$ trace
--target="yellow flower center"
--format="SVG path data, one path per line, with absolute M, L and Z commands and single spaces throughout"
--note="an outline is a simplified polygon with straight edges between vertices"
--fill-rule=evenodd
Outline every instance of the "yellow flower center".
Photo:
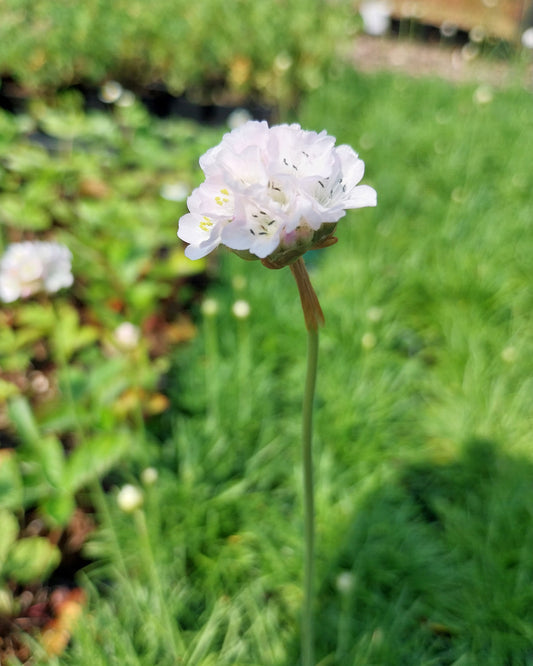
M 229 193 L 227 189 L 224 188 L 220 190 L 220 193 L 224 196 L 217 196 L 215 197 L 215 201 L 218 205 L 222 206 L 223 205 L 229 201 Z
M 199 226 L 202 231 L 208 232 L 209 230 L 213 225 L 213 223 L 209 217 L 205 216 L 203 216 L 202 221 L 201 221 Z

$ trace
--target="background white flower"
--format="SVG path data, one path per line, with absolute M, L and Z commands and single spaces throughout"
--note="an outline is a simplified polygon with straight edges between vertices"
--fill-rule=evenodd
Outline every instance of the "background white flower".
M 238 108 L 231 112 L 228 117 L 227 123 L 230 129 L 235 129 L 240 126 L 252 119 L 252 117 L 249 111 L 243 108 Z
M 178 181 L 178 182 L 163 184 L 160 189 L 160 196 L 165 200 L 178 202 L 186 200 L 190 192 L 189 186 L 185 182 Z
M 250 305 L 246 300 L 240 299 L 233 303 L 232 308 L 232 312 L 235 317 L 239 319 L 245 319 L 250 316 L 251 309 Z
M 0 261 L 0 299 L 6 302 L 12 302 L 20 298 L 25 298 L 42 291 L 53 293 L 62 288 L 71 286 L 73 282 L 71 267 L 72 256 L 68 248 L 61 244 L 53 242 L 27 241 L 19 243 L 14 243 L 9 246 Z
M 139 343 L 141 334 L 140 328 L 130 322 L 126 321 L 118 325 L 114 331 L 113 336 L 116 343 L 125 350 L 132 350 L 136 348 Z
M 347 209 L 376 205 L 376 191 L 367 185 L 358 185 L 364 173 L 364 163 L 348 145 L 335 147 L 335 138 L 324 132 L 305 131 L 297 124 L 268 127 L 267 122 L 249 121 L 224 136 L 221 143 L 207 151 L 199 160 L 206 177 L 204 183 L 194 190 L 188 200 L 189 213 L 182 217 L 179 224 L 178 236 L 189 244 L 185 254 L 192 259 L 203 257 L 221 244 L 241 253 L 282 265 L 291 262 L 313 247 L 320 246 L 334 232 L 336 222 L 345 215 Z
M 373 36 L 383 36 L 389 31 L 391 22 L 391 6 L 387 0 L 368 0 L 361 3 L 359 10 L 363 23 L 363 28 L 366 33 Z
M 131 484 L 125 484 L 119 491 L 117 495 L 117 504 L 122 511 L 126 513 L 132 513 L 141 507 L 144 501 L 143 492 L 135 486 Z

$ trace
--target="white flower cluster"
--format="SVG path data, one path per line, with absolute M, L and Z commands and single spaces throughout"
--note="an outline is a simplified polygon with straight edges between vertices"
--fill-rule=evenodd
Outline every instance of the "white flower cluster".
M 191 260 L 203 257 L 222 243 L 247 258 L 267 259 L 271 267 L 280 267 L 295 260 L 309 249 L 326 245 L 334 232 L 336 222 L 350 209 L 376 205 L 376 191 L 367 185 L 357 185 L 363 176 L 364 164 L 352 148 L 346 145 L 335 147 L 335 138 L 324 132 L 305 131 L 297 124 L 268 127 L 267 122 L 249 121 L 224 136 L 220 144 L 211 149 L 200 158 L 200 165 L 206 176 L 204 183 L 194 190 L 188 200 L 189 213 L 181 217 L 177 236 L 189 244 L 185 253 Z
M 5 302 L 12 302 L 20 298 L 26 298 L 41 291 L 52 293 L 69 286 L 73 283 L 73 276 L 71 270 L 71 264 L 72 256 L 68 248 L 61 244 L 53 242 L 28 241 L 9 245 L 0 262 L 0 299 Z

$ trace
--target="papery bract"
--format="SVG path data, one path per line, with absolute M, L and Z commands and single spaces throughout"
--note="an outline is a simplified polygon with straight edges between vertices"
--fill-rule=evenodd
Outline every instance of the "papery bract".
M 347 209 L 376 205 L 376 191 L 367 185 L 358 185 L 364 173 L 364 163 L 348 145 L 335 146 L 335 138 L 323 131 L 319 133 L 303 130 L 298 124 L 270 126 L 265 122 L 249 121 L 224 136 L 220 143 L 206 152 L 200 159 L 200 165 L 205 174 L 205 180 L 188 198 L 189 213 L 182 217 L 179 224 L 178 236 L 188 244 L 186 255 L 193 260 L 205 256 L 222 243 L 246 258 L 259 258 L 272 268 L 290 264 L 310 249 L 330 244 L 336 223 L 344 216 Z
M 12 302 L 20 298 L 26 298 L 42 291 L 53 294 L 62 288 L 71 286 L 73 279 L 71 268 L 72 256 L 68 248 L 61 244 L 53 242 L 33 241 L 10 244 L 0 261 L 0 299 L 6 302 Z

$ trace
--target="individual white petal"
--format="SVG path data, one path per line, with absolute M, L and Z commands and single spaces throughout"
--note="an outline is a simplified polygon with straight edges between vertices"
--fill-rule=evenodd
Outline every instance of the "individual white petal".
M 336 148 L 336 153 L 340 161 L 342 176 L 344 181 L 354 185 L 358 183 L 363 178 L 365 166 L 363 161 L 358 156 L 356 152 L 349 145 L 341 145 Z
M 252 242 L 252 235 L 248 226 L 243 222 L 233 222 L 224 228 L 221 234 L 221 241 L 230 248 L 236 250 L 248 250 Z
M 350 192 L 349 196 L 343 203 L 346 209 L 351 209 L 371 206 L 372 207 L 377 205 L 377 194 L 375 189 L 367 185 L 359 185 Z
M 206 256 L 219 246 L 219 242 L 209 242 L 207 243 L 203 243 L 199 245 L 195 245 L 189 244 L 185 249 L 185 256 L 192 260 L 196 260 L 202 258 Z
M 313 230 L 318 230 L 324 223 L 334 223 L 346 215 L 346 207 L 344 203 L 334 205 L 327 207 L 321 205 L 315 201 L 315 205 L 311 213 L 306 217 L 306 221 Z
M 271 254 L 278 246 L 280 242 L 280 235 L 278 230 L 264 236 L 254 232 L 254 230 L 242 224 L 234 223 L 224 228 L 222 235 L 222 240 L 225 245 L 234 250 L 248 250 L 253 254 L 260 258 L 264 258 Z
M 267 121 L 250 121 L 245 123 L 231 132 L 224 135 L 222 142 L 224 146 L 238 153 L 251 145 L 257 146 L 261 149 L 266 149 L 270 136 L 270 130 Z
M 265 258 L 271 254 L 280 244 L 279 232 L 268 237 L 260 237 L 256 236 L 249 249 L 251 253 L 256 255 L 261 259 Z
M 200 166 L 207 176 L 213 168 L 217 170 L 220 153 L 226 151 L 237 155 L 241 153 L 250 146 L 254 146 L 264 150 L 267 144 L 269 136 L 269 129 L 266 121 L 249 121 L 232 131 L 224 135 L 220 144 L 208 150 L 200 159 Z
M 280 244 L 280 231 L 284 228 L 284 224 L 269 210 L 258 205 L 254 202 L 244 201 L 241 206 L 237 206 L 236 213 L 236 220 L 224 227 L 221 233 L 221 242 L 235 250 L 247 250 L 261 258 L 268 256 Z
M 178 230 L 178 237 L 185 242 L 197 245 L 207 241 L 217 234 L 218 228 L 218 223 L 211 218 L 194 213 L 190 213 L 183 216 L 180 220 Z

